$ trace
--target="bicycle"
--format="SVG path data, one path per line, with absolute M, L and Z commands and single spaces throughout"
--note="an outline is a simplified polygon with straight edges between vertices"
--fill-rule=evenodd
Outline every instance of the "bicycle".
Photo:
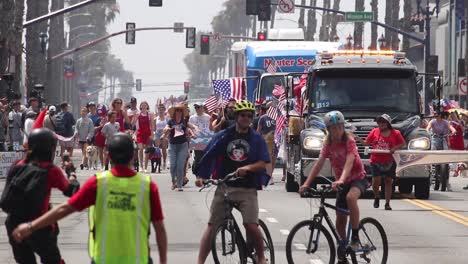
M 325 208 L 327 207 L 347 215 L 351 214 L 347 209 L 340 208 L 325 202 L 325 196 L 332 191 L 331 186 L 322 186 L 319 191 L 313 188 L 308 189 L 312 192 L 313 197 L 320 198 L 319 212 L 310 219 L 302 221 L 295 225 L 288 236 L 286 244 L 286 251 L 287 259 L 289 264 L 308 263 L 325 263 L 334 264 L 336 256 L 335 244 L 330 233 L 322 223 L 324 218 L 329 227 L 332 232 L 333 236 L 339 245 L 340 254 L 344 255 L 346 259 L 346 264 L 350 258 L 353 264 L 360 263 L 376 263 L 383 264 L 387 263 L 388 255 L 388 240 L 384 228 L 376 219 L 368 217 L 361 220 L 359 226 L 359 233 L 360 243 L 359 247 L 355 252 L 348 246 L 351 234 L 351 223 L 348 224 L 347 235 L 345 239 L 341 239 L 330 217 Z
M 231 200 L 226 190 L 226 182 L 237 179 L 235 173 L 228 174 L 223 180 L 203 180 L 204 186 L 198 191 L 201 191 L 211 185 L 222 186 L 224 193 L 224 200 L 225 214 L 223 222 L 216 227 L 211 238 L 211 243 L 213 259 L 216 264 L 225 263 L 237 263 L 246 264 L 249 258 L 255 264 L 257 263 L 255 248 L 252 242 L 247 235 L 247 240 L 245 240 L 239 227 L 232 213 L 232 209 L 236 207 L 236 203 Z M 259 224 L 263 237 L 265 255 L 271 264 L 275 263 L 273 242 L 269 231 L 265 223 L 259 218 Z M 229 260 L 227 261 L 219 261 L 222 259 Z
M 446 191 L 447 189 L 449 174 L 449 165 L 447 164 L 437 164 L 435 165 L 431 165 L 431 172 L 434 185 L 434 190 L 438 191 L 437 190 Z M 450 133 L 448 134 L 442 135 L 432 134 L 431 137 L 431 142 L 435 140 L 436 139 L 443 141 L 443 140 L 447 141 L 447 138 L 453 134 Z M 444 150 L 444 147 L 440 148 L 436 148 L 436 150 Z

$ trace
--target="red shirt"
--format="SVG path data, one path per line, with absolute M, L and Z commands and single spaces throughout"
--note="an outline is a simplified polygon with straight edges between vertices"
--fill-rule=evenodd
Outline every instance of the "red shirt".
M 95 205 L 96 201 L 97 191 L 97 180 L 96 175 L 88 179 L 76 194 L 71 197 L 68 201 L 68 203 L 77 210 L 81 211 L 93 205 Z M 162 221 L 163 217 L 162 208 L 160 200 L 159 193 L 157 186 L 152 180 L 150 183 L 151 221 Z M 125 166 L 116 166 L 111 169 L 112 174 L 117 177 L 132 177 L 136 175 L 135 171 Z
M 325 158 L 329 158 L 331 166 L 335 175 L 336 180 L 339 180 L 342 174 L 346 161 L 346 156 L 351 152 L 355 157 L 351 171 L 346 180 L 346 184 L 356 180 L 363 179 L 365 178 L 365 170 L 362 162 L 359 156 L 354 138 L 348 137 L 348 139 L 346 142 L 335 144 L 324 145 L 321 151 L 320 155 Z
M 366 140 L 367 142 L 372 144 L 372 149 L 385 150 L 389 150 L 394 147 L 406 143 L 399 130 L 391 129 L 390 133 L 386 138 L 382 135 L 379 128 L 374 128 L 367 137 Z M 370 163 L 389 163 L 393 162 L 393 158 L 392 154 L 375 153 L 371 153 Z
M 46 194 L 40 213 L 39 217 L 46 213 L 49 209 L 50 197 L 52 188 L 57 188 L 63 192 L 67 190 L 69 182 L 63 172 L 59 167 L 53 165 L 49 171 L 48 174 Z M 48 162 L 40 162 L 38 167 L 45 168 L 47 167 L 52 163 Z M 23 165 L 27 163 L 23 160 L 21 160 L 16 163 L 18 165 Z
M 464 143 L 463 133 L 463 129 L 461 125 L 459 123 L 452 121 L 451 123 L 452 127 L 454 127 L 456 131 L 456 135 L 452 136 L 449 137 L 450 147 L 451 150 L 465 150 Z

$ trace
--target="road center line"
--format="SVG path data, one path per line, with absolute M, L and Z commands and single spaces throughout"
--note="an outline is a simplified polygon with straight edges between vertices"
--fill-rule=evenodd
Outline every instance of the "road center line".
M 466 222 L 450 215 L 442 211 L 437 210 L 434 208 L 419 202 L 416 200 L 406 199 L 404 200 L 414 205 L 427 210 L 454 221 L 463 225 L 468 226 L 468 221 Z
M 267 220 L 267 221 L 271 223 L 278 223 L 278 222 L 275 218 L 269 217 L 265 219 Z
M 280 229 L 280 233 L 285 236 L 288 236 L 290 232 L 289 230 L 285 229 Z
M 468 221 L 468 217 L 466 217 L 460 214 L 454 212 L 442 207 L 436 205 L 428 202 L 417 199 L 415 200 L 420 203 L 421 203 L 438 210 L 442 211 L 447 214 L 449 214 L 464 221 Z

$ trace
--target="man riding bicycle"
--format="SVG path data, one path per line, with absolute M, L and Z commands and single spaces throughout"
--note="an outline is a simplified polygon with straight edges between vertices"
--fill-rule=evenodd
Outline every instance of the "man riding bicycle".
M 211 213 L 208 225 L 201 239 L 198 260 L 198 264 L 204 263 L 210 251 L 210 240 L 216 226 L 222 223 L 224 215 L 223 195 L 225 190 L 229 195 L 230 199 L 236 203 L 238 209 L 241 213 L 247 234 L 252 238 L 258 258 L 258 263 L 262 264 L 266 263 L 264 252 L 262 235 L 258 226 L 258 215 L 259 211 L 257 193 L 257 189 L 260 189 L 268 183 L 269 177 L 266 173 L 266 165 L 270 160 L 265 142 L 261 136 L 250 127 L 255 113 L 255 109 L 252 103 L 244 99 L 236 103 L 234 108 L 235 118 L 235 125 L 222 130 L 214 136 L 207 147 L 195 173 L 197 177 L 196 185 L 200 188 L 203 184 L 203 179 L 207 179 L 213 174 L 213 178 L 222 179 L 230 173 L 235 172 L 238 179 L 227 182 L 227 190 L 217 189 L 210 208 Z

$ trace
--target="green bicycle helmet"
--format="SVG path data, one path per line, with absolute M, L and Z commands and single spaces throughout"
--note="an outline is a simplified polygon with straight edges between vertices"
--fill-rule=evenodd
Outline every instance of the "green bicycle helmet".
M 235 104 L 234 111 L 236 113 L 242 111 L 250 111 L 255 112 L 255 108 L 254 106 L 250 101 L 246 100 L 241 100 Z

